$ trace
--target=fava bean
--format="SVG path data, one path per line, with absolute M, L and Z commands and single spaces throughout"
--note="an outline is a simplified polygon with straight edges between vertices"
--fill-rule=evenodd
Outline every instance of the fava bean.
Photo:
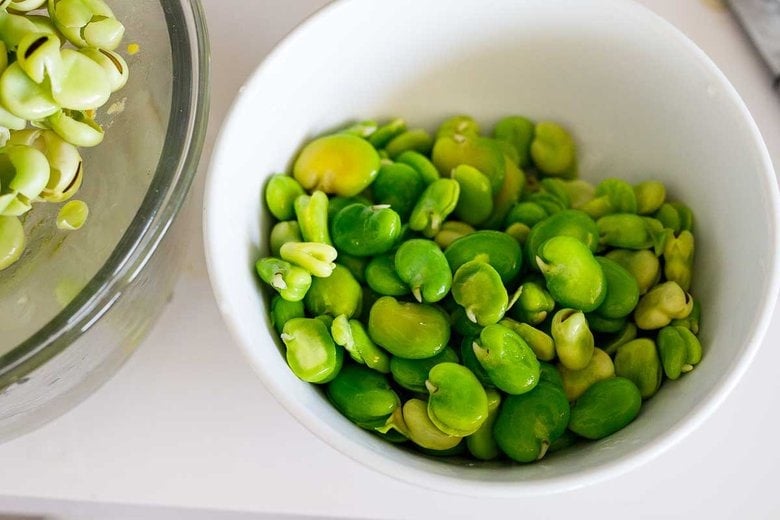
M 400 215 L 389 207 L 381 205 L 367 206 L 360 204 L 352 204 L 339 211 L 333 219 L 332 232 L 332 240 L 338 249 L 354 256 L 371 256 L 387 252 L 393 247 L 401 234 L 402 228 Z
M 493 436 L 493 426 L 498 416 L 498 412 L 501 401 L 501 394 L 497 391 L 493 389 L 486 389 L 486 393 L 488 401 L 488 417 L 476 432 L 466 438 L 466 444 L 469 451 L 474 457 L 480 460 L 491 460 L 496 458 L 500 455 L 500 451 L 496 442 Z
M 304 190 L 300 183 L 292 177 L 285 174 L 274 174 L 269 180 L 265 189 L 265 200 L 268 208 L 274 217 L 282 221 L 291 219 L 295 217 L 295 212 L 294 203 L 297 197 L 304 194 Z
M 300 318 L 305 317 L 305 310 L 302 301 L 289 301 L 276 294 L 271 300 L 270 311 L 271 321 L 278 334 L 282 334 L 284 324 L 292 318 Z
M 385 148 L 390 158 L 394 159 L 404 152 L 411 150 L 424 154 L 428 154 L 433 146 L 433 138 L 426 130 L 417 128 L 406 131 L 398 135 L 388 142 Z
M 480 132 L 480 127 L 476 120 L 470 116 L 464 115 L 457 115 L 444 120 L 437 129 L 436 134 L 436 139 L 447 136 L 450 137 L 456 134 L 463 135 L 478 136 Z
M 634 251 L 626 249 L 615 249 L 607 253 L 605 257 L 617 263 L 627 271 L 632 274 L 637 283 L 640 295 L 645 294 L 649 289 L 657 284 L 660 279 L 661 271 L 659 259 L 651 250 L 644 250 Z
M 530 150 L 534 137 L 534 123 L 525 117 L 519 116 L 512 116 L 503 118 L 496 123 L 493 132 L 494 137 L 499 140 L 509 143 L 516 151 L 518 158 L 518 165 L 523 168 L 530 164 Z
M 348 364 L 343 366 L 342 371 L 327 385 L 327 395 L 329 399 L 340 412 L 357 425 L 367 429 L 371 429 L 383 426 L 391 415 L 400 405 L 400 399 L 382 374 L 362 366 Z
M 650 338 L 639 338 L 621 345 L 617 350 L 614 361 L 616 375 L 630 379 L 639 389 L 642 398 L 647 399 L 653 396 L 661 385 L 663 373 L 661 364 L 655 343 Z
M 596 347 L 589 362 L 583 369 L 577 370 L 571 370 L 561 363 L 557 367 L 561 375 L 564 391 L 569 401 L 574 401 L 580 397 L 590 386 L 599 381 L 615 376 L 615 368 L 611 357 L 606 352 Z
M 617 213 L 624 213 L 635 214 L 638 210 L 636 195 L 633 187 L 626 181 L 619 179 L 605 179 L 599 183 L 596 189 L 594 198 L 582 206 L 582 210 L 594 219 L 598 219 L 606 215 Z
M 327 326 L 320 320 L 309 318 L 291 318 L 284 325 L 281 337 L 286 347 L 286 356 L 288 364 L 295 375 L 306 382 L 322 384 L 331 381 L 341 371 L 343 360 L 343 350 L 334 343 L 331 337 Z
M 442 431 L 450 435 L 463 437 L 475 433 L 487 419 L 488 413 L 488 402 L 486 392 L 472 372 L 465 367 L 455 363 L 445 362 L 435 365 L 430 371 L 428 379 L 425 383 L 430 395 L 428 402 L 428 414 L 432 422 Z
M 545 277 L 547 288 L 554 299 L 564 306 L 587 312 L 597 309 L 603 301 L 606 295 L 606 282 L 604 274 L 599 264 L 593 256 L 589 248 L 576 238 L 565 236 L 555 236 L 542 244 L 538 251 L 536 262 Z
M 421 195 L 413 209 L 409 221 L 409 226 L 412 230 L 420 232 L 430 238 L 434 237 L 440 230 L 445 219 L 456 207 L 460 193 L 460 185 L 452 179 L 438 179 L 430 184 Z
M 405 151 L 396 158 L 396 163 L 404 164 L 413 168 L 421 177 L 426 185 L 428 185 L 440 178 L 439 172 L 432 162 L 424 155 L 414 151 Z
M 676 282 L 668 281 L 656 286 L 640 298 L 639 302 L 634 312 L 634 321 L 639 329 L 647 330 L 658 329 L 667 325 L 674 319 L 683 319 L 689 315 L 693 306 L 693 300 Z
M 452 295 L 456 302 L 463 307 L 469 320 L 484 326 L 496 323 L 504 316 L 509 302 L 509 297 L 498 273 L 490 264 L 474 260 L 465 263 L 458 268 L 453 278 L 452 285 Z
M 492 432 L 500 449 L 509 457 L 517 462 L 528 463 L 543 458 L 549 447 L 566 429 L 570 416 L 570 406 L 562 390 L 553 384 L 542 382 L 529 392 L 519 395 L 509 395 L 502 403 Z
M 536 258 L 539 248 L 549 239 L 560 236 L 573 237 L 583 243 L 590 251 L 596 252 L 599 241 L 599 231 L 595 222 L 584 213 L 578 210 L 564 210 L 549 217 L 533 226 L 526 242 L 527 257 L 531 266 L 536 266 Z
M 395 268 L 399 278 L 407 284 L 415 298 L 418 302 L 435 303 L 442 299 L 449 293 L 453 279 L 446 256 L 433 241 L 422 239 L 412 239 L 403 243 L 395 253 Z
M 682 230 L 678 236 L 669 236 L 665 244 L 663 252 L 664 264 L 664 275 L 667 280 L 676 282 L 683 290 L 688 291 L 690 287 L 693 268 L 694 246 L 694 237 L 690 231 Z
M 663 246 L 666 239 L 666 232 L 661 222 L 655 219 L 627 213 L 618 213 L 604 216 L 598 219 L 596 223 L 599 231 L 600 243 L 606 246 L 625 249 L 641 250 L 650 248 L 654 248 L 658 255 L 663 251 Z
M 392 140 L 405 132 L 407 128 L 405 120 L 400 118 L 396 118 L 381 126 L 367 138 L 368 140 L 373 147 L 377 149 L 385 148 Z
M 427 185 L 422 176 L 411 166 L 401 163 L 389 163 L 381 165 L 377 176 L 371 187 L 375 202 L 381 205 L 389 205 L 391 209 L 397 212 L 402 221 L 407 221 L 415 205 Z
M 702 360 L 702 347 L 697 337 L 689 329 L 679 326 L 667 326 L 660 330 L 657 337 L 658 348 L 664 372 L 669 379 L 675 380 L 679 378 L 681 374 L 689 372 Z
M 544 361 L 549 361 L 555 358 L 555 345 L 553 339 L 546 333 L 526 323 L 518 322 L 509 318 L 505 318 L 499 321 L 499 324 L 509 328 L 519 335 L 529 346 L 533 351 L 537 359 Z
M 301 242 L 303 241 L 297 221 L 285 221 L 276 223 L 271 230 L 269 241 L 272 256 L 279 257 L 282 245 L 289 242 Z
M 476 168 L 464 164 L 458 166 L 451 172 L 451 176 L 460 186 L 460 194 L 454 213 L 460 220 L 472 225 L 477 225 L 485 221 L 493 211 L 493 198 L 490 180 Z
M 649 215 L 657 211 L 665 201 L 666 195 L 665 187 L 661 182 L 655 181 L 642 181 L 634 187 L 637 204 L 637 213 L 641 215 Z
M 427 403 L 420 399 L 411 399 L 403 405 L 403 417 L 408 433 L 409 437 L 414 443 L 420 447 L 438 451 L 451 449 L 458 445 L 462 440 L 462 436 L 451 435 L 439 429 L 429 416 Z
M 595 257 L 601 267 L 606 281 L 606 295 L 601 304 L 594 312 L 607 319 L 618 319 L 629 315 L 637 305 L 639 298 L 639 288 L 634 276 L 625 269 L 618 263 L 605 257 Z
M 334 194 L 347 197 L 355 196 L 366 188 L 376 177 L 380 164 L 379 156 L 374 148 L 365 140 L 356 136 L 342 133 L 320 137 L 308 143 L 302 150 L 293 166 L 293 177 L 307 190 L 318 190 L 328 194 Z M 378 135 L 379 130 L 370 137 Z
M 534 135 L 530 148 L 530 155 L 537 168 L 546 174 L 569 178 L 576 175 L 577 168 L 575 144 L 570 134 L 562 127 L 556 123 L 548 121 L 542 121 L 535 124 Z
M 449 347 L 445 347 L 442 351 L 431 357 L 423 359 L 410 359 L 392 356 L 390 360 L 390 372 L 395 382 L 404 388 L 417 393 L 427 393 L 427 389 L 425 383 L 431 368 L 440 363 L 445 362 L 458 363 L 458 357 L 454 350 Z
M 631 380 L 621 377 L 613 377 L 595 383 L 573 404 L 568 428 L 575 433 L 588 439 L 597 440 L 612 434 L 626 426 L 635 419 L 641 408 L 642 398 L 638 389 Z
M 276 258 L 269 257 L 262 258 L 255 263 L 256 271 L 262 280 L 268 284 L 279 293 L 281 297 L 289 301 L 300 301 L 306 296 L 312 284 L 312 278 L 309 272 L 302 268 L 293 265 L 286 261 Z
M 315 242 L 285 242 L 280 248 L 280 254 L 282 259 L 299 266 L 306 270 L 315 277 L 327 277 L 331 275 L 336 266 L 335 261 L 337 256 L 337 252 L 335 248 L 329 245 Z
M 368 324 L 368 329 L 371 339 L 395 356 L 412 359 L 421 359 L 431 357 L 440 352 L 446 346 L 450 336 L 450 329 L 448 317 L 445 313 L 431 305 L 407 302 L 399 302 L 394 297 L 384 296 L 377 300 L 371 308 Z
M 451 245 L 455 240 L 476 231 L 473 227 L 465 223 L 457 221 L 446 221 L 442 226 L 440 231 L 435 235 L 434 240 L 440 248 L 445 249 Z
M 360 285 L 348 269 L 337 264 L 332 273 L 328 278 L 314 278 L 309 289 L 304 298 L 304 305 L 309 312 L 314 315 L 321 315 L 326 314 L 334 317 L 342 314 L 348 317 L 353 317 L 360 313 L 362 298 L 362 290 Z
M 595 340 L 589 328 L 587 320 L 582 312 L 571 309 L 562 309 L 553 316 L 551 327 L 551 334 L 554 340 L 556 352 L 561 364 L 572 370 L 582 370 L 590 363 L 595 347 Z
M 395 267 L 395 262 L 394 255 L 390 254 L 373 257 L 366 267 L 365 274 L 366 282 L 370 288 L 381 295 L 392 296 L 402 296 L 410 293 L 410 287 L 399 277 Z
M 548 313 L 554 309 L 555 305 L 555 300 L 541 283 L 532 280 L 528 280 L 520 285 L 517 292 L 518 297 L 510 310 L 510 314 L 519 321 L 535 325 L 544 321 L 547 317 Z
M 482 331 L 478 339 L 473 342 L 473 347 L 476 358 L 485 370 L 489 378 L 497 388 L 509 394 L 520 394 L 528 392 L 535 387 L 539 380 L 539 363 L 533 351 L 523 339 L 511 329 L 499 324 L 487 325 Z
M 474 167 L 486 176 L 490 181 L 493 193 L 497 193 L 502 186 L 506 169 L 504 155 L 500 147 L 491 139 L 475 136 L 466 136 L 459 134 L 441 137 L 436 140 L 432 153 L 432 160 L 442 176 L 448 176 L 458 166 L 464 164 Z
M 307 195 L 301 195 L 295 199 L 294 207 L 301 234 L 304 240 L 310 242 L 317 242 L 332 245 L 329 232 L 328 223 L 328 209 L 329 201 L 325 193 L 321 191 L 314 191 L 311 196 Z

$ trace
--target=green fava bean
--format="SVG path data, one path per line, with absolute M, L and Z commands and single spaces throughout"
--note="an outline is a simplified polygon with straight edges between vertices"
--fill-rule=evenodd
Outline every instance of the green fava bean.
M 594 383 L 574 404 L 571 410 L 571 418 L 568 426 L 571 431 L 587 439 L 596 440 L 603 438 L 616 432 L 624 427 L 634 420 L 640 411 L 642 400 L 639 390 L 631 380 L 621 377 L 614 377 Z
M 339 133 L 344 133 L 353 135 L 364 138 L 367 138 L 375 132 L 378 128 L 377 122 L 372 120 L 365 120 L 354 123 L 338 132 Z
M 321 191 L 315 191 L 311 196 L 307 195 L 302 195 L 296 198 L 294 203 L 294 207 L 302 237 L 306 242 L 317 242 L 332 245 L 329 232 L 328 223 L 328 209 L 329 201 L 327 195 Z
M 330 276 L 335 268 L 335 262 L 337 255 L 336 249 L 329 245 L 315 242 L 287 242 L 280 247 L 280 254 L 282 259 L 299 266 L 306 270 L 314 276 L 319 277 L 326 277 Z
M 501 394 L 497 391 L 493 389 L 486 389 L 486 393 L 488 401 L 488 417 L 479 429 L 473 434 L 466 438 L 466 443 L 468 451 L 476 458 L 482 460 L 491 460 L 496 458 L 500 455 L 500 451 L 496 442 L 493 436 L 493 427 L 498 416 L 498 412 L 501 401 Z
M 470 337 L 478 335 L 482 328 L 482 327 L 470 320 L 466 315 L 466 311 L 462 307 L 458 306 L 455 310 L 450 313 L 450 319 L 453 327 L 457 333 L 464 337 L 468 336 Z
M 601 267 L 606 281 L 606 295 L 602 303 L 594 312 L 605 318 L 614 319 L 623 318 L 631 313 L 637 305 L 639 298 L 639 288 L 634 276 L 615 261 L 604 257 L 595 257 Z
M 469 224 L 477 225 L 485 221 L 490 215 L 493 209 L 493 198 L 490 180 L 476 168 L 466 165 L 459 165 L 451 172 L 451 176 L 460 186 L 460 195 L 454 213 L 460 220 Z
M 305 145 L 293 166 L 293 177 L 307 190 L 317 190 L 346 197 L 355 196 L 371 184 L 378 172 L 381 160 L 375 149 L 365 139 L 349 134 L 335 134 L 318 138 Z
M 452 294 L 456 302 L 463 307 L 469 320 L 482 326 L 496 323 L 502 318 L 507 309 L 509 301 L 508 294 L 498 273 L 490 264 L 478 261 L 469 261 L 458 268 L 453 278 L 452 287 Z
M 562 390 L 553 384 L 542 382 L 531 391 L 525 394 L 508 396 L 501 405 L 493 430 L 494 437 L 500 449 L 509 457 L 517 462 L 528 463 L 543 458 L 551 444 L 564 433 L 570 417 L 570 406 Z
M 639 338 L 621 345 L 617 350 L 614 361 L 615 375 L 629 379 L 636 385 L 643 399 L 651 398 L 660 387 L 663 375 L 662 368 L 655 343 L 650 338 Z
M 499 120 L 493 130 L 493 134 L 496 139 L 510 143 L 517 153 L 518 159 L 518 165 L 523 168 L 527 167 L 530 163 L 530 150 L 534 135 L 534 123 L 530 120 L 521 116 L 510 116 Z
M 314 278 L 310 288 L 304 299 L 304 305 L 309 312 L 314 315 L 321 315 L 326 314 L 334 317 L 342 314 L 348 317 L 359 315 L 362 301 L 362 289 L 360 285 L 348 269 L 337 264 L 330 277 L 324 278 Z
M 425 154 L 430 153 L 433 143 L 433 138 L 426 130 L 417 128 L 408 130 L 396 136 L 386 145 L 385 149 L 390 158 L 394 159 L 403 153 L 410 150 Z
M 293 265 L 286 261 L 276 258 L 268 257 L 259 259 L 255 266 L 258 274 L 263 281 L 267 283 L 281 295 L 281 297 L 289 301 L 300 301 L 306 296 L 313 282 L 312 278 L 309 272 L 302 268 Z
M 576 150 L 575 144 L 570 134 L 558 124 L 546 121 L 536 123 L 534 137 L 530 147 L 530 155 L 537 168 L 546 174 L 564 177 L 572 177 L 576 175 Z
M 694 300 L 691 311 L 687 317 L 679 319 L 673 319 L 670 323 L 671 326 L 681 326 L 690 330 L 694 334 L 699 334 L 701 315 L 701 305 L 698 300 Z
M 338 374 L 342 367 L 343 359 L 343 350 L 336 346 L 330 335 L 328 328 L 321 320 L 310 318 L 292 318 L 285 323 L 281 337 L 287 349 L 286 356 L 288 364 L 295 375 L 303 381 L 320 384 L 329 382 Z
M 582 206 L 582 210 L 595 219 L 614 213 L 626 213 L 633 214 L 637 213 L 638 206 L 634 189 L 629 183 L 621 179 L 604 179 L 596 188 L 595 194 L 594 198 Z
M 551 443 L 547 451 L 550 454 L 558 452 L 575 445 L 580 439 L 576 434 L 567 429 L 561 436 Z
M 586 318 L 592 331 L 603 333 L 617 333 L 622 329 L 627 321 L 626 317 L 620 318 L 607 318 L 600 315 L 595 312 L 586 313 Z
M 424 155 L 415 151 L 405 151 L 396 158 L 396 163 L 404 164 L 413 168 L 421 177 L 424 181 L 426 185 L 430 184 L 441 177 L 440 176 L 439 172 L 433 163 Z
M 675 233 L 679 233 L 681 229 L 681 221 L 679 213 L 671 203 L 665 202 L 658 208 L 652 216 L 661 222 L 664 227 L 670 229 Z
M 417 393 L 426 393 L 427 389 L 425 383 L 431 368 L 440 363 L 445 362 L 458 363 L 458 356 L 452 348 L 447 347 L 433 357 L 422 359 L 408 359 L 395 356 L 391 357 L 390 362 L 390 371 L 395 381 L 402 387 Z
M 543 285 L 534 281 L 526 281 L 521 284 L 517 292 L 517 298 L 510 310 L 511 315 L 518 320 L 522 322 L 534 325 L 541 323 L 547 318 L 548 313 L 552 311 L 555 306 L 555 302 L 553 298 Z
M 543 207 L 537 203 L 525 201 L 515 204 L 510 210 L 506 217 L 504 224 L 507 226 L 516 223 L 522 223 L 530 227 L 534 226 L 540 222 L 546 219 L 549 215 Z
M 691 371 L 700 361 L 702 357 L 702 347 L 697 337 L 687 328 L 680 326 L 667 326 L 660 330 L 657 337 L 657 343 L 664 372 L 669 379 L 674 380 L 678 379 L 681 374 Z
M 571 203 L 569 199 L 568 191 L 566 188 L 566 181 L 558 178 L 544 178 L 539 181 L 539 193 L 536 195 L 548 195 L 553 197 L 558 200 L 563 209 L 571 208 Z
M 368 139 L 370 143 L 374 148 L 379 149 L 383 148 L 396 137 L 404 133 L 407 127 L 405 120 L 401 118 L 396 118 L 386 124 L 381 126 L 374 132 L 370 135 Z
M 0 215 L 0 271 L 15 263 L 20 258 L 25 246 L 25 236 L 23 226 L 17 217 Z
M 521 246 L 525 243 L 530 233 L 530 228 L 524 224 L 520 223 L 514 223 L 507 227 L 504 232 L 508 235 L 515 239 Z
M 548 240 L 539 248 L 536 262 L 545 277 L 547 288 L 554 299 L 563 306 L 589 312 L 599 308 L 606 295 L 606 280 L 602 269 L 591 253 L 590 249 L 577 239 L 569 236 L 557 236 Z
M 592 333 L 589 328 L 587 320 L 582 312 L 571 309 L 562 309 L 553 316 L 551 327 L 551 334 L 554 340 L 556 350 L 560 363 L 572 370 L 581 370 L 587 367 L 591 360 L 595 347 L 595 341 Z
M 352 204 L 339 211 L 334 218 L 332 228 L 332 239 L 337 248 L 342 251 L 354 256 L 371 256 L 387 252 L 393 247 L 400 236 L 402 229 L 400 215 L 387 206 L 365 206 L 361 204 Z
M 563 180 L 563 186 L 569 198 L 571 208 L 578 209 L 582 209 L 583 206 L 596 197 L 596 188 L 590 183 L 581 179 Z
M 338 263 L 348 269 L 356 280 L 361 283 L 365 283 L 365 270 L 371 258 L 365 257 L 359 257 L 342 253 L 338 255 Z
M 293 302 L 286 300 L 277 294 L 272 298 L 270 307 L 271 321 L 278 334 L 282 334 L 285 323 L 291 319 L 305 317 L 305 310 L 302 301 Z
M 395 262 L 394 255 L 389 254 L 374 257 L 368 264 L 365 271 L 366 282 L 370 288 L 381 295 L 390 296 L 402 296 L 410 293 L 410 287 L 399 277 L 395 267 Z
M 486 392 L 474 374 L 464 366 L 455 363 L 445 362 L 432 367 L 426 385 L 430 394 L 428 405 L 428 414 L 432 422 L 442 431 L 450 435 L 463 437 L 475 433 L 488 418 L 488 404 Z
M 279 257 L 282 245 L 289 242 L 302 242 L 303 240 L 297 221 L 284 221 L 276 223 L 271 230 L 269 240 L 269 245 L 273 256 Z
M 371 339 L 395 356 L 412 359 L 421 359 L 431 357 L 437 354 L 447 345 L 450 335 L 450 326 L 448 316 L 436 307 L 430 305 L 408 302 L 399 302 L 393 297 L 385 296 L 378 299 L 371 308 L 368 323 L 368 328 Z
M 532 228 L 526 242 L 527 257 L 530 265 L 536 266 L 536 258 L 539 249 L 545 242 L 554 237 L 561 236 L 573 237 L 583 243 L 590 251 L 596 252 L 599 242 L 599 233 L 596 223 L 584 212 L 577 210 L 563 210 L 536 224 Z
M 402 163 L 382 164 L 376 179 L 371 186 L 375 202 L 382 205 L 388 205 L 397 212 L 403 221 L 408 220 L 416 202 L 424 191 L 427 184 L 421 175 L 412 167 Z
M 471 371 L 485 388 L 494 388 L 495 386 L 484 367 L 480 363 L 476 356 L 473 345 L 475 340 L 479 335 L 482 329 L 474 330 L 474 336 L 464 336 L 460 348 L 461 360 L 463 365 Z
M 635 324 L 629 321 L 627 321 L 623 326 L 609 342 L 604 345 L 603 350 L 610 355 L 614 354 L 620 346 L 636 338 L 638 330 Z
M 434 241 L 422 239 L 412 239 L 401 244 L 395 255 L 395 268 L 398 275 L 411 289 L 412 294 L 418 302 L 434 303 L 444 298 L 449 292 L 453 279 L 447 259 Z
M 451 245 L 457 239 L 476 231 L 473 227 L 465 223 L 457 221 L 446 221 L 442 226 L 440 231 L 435 235 L 434 240 L 440 248 L 445 249 Z
M 587 366 L 580 370 L 572 370 L 561 364 L 557 365 L 563 384 L 563 388 L 567 398 L 570 401 L 574 401 L 580 397 L 590 386 L 599 381 L 615 376 L 615 368 L 612 359 L 607 353 L 600 349 L 596 348 Z
M 470 116 L 464 115 L 456 115 L 444 120 L 437 129 L 435 136 L 438 139 L 445 136 L 450 137 L 457 134 L 467 136 L 478 136 L 480 132 L 480 127 L 476 120 Z
M 689 315 L 693 306 L 693 299 L 675 282 L 670 281 L 659 284 L 642 296 L 634 312 L 634 321 L 639 329 L 647 330 L 658 329 L 667 325 L 674 319 L 682 319 Z
M 503 283 L 508 283 L 515 279 L 519 273 L 522 265 L 522 251 L 520 245 L 510 236 L 505 233 L 491 230 L 481 230 L 466 235 L 456 240 L 446 248 L 444 253 L 451 269 L 454 273 L 464 264 L 471 261 L 480 261 L 491 265 L 499 275 Z
M 416 203 L 409 219 L 409 226 L 412 230 L 421 232 L 426 236 L 432 239 L 439 231 L 444 221 L 456 207 L 460 193 L 460 185 L 452 179 L 439 179 L 429 184 Z
M 289 220 L 295 217 L 294 203 L 297 197 L 305 194 L 303 187 L 293 177 L 283 174 L 274 174 L 269 180 L 265 189 L 265 200 L 269 210 L 274 217 L 281 221 Z
M 679 202 L 671 202 L 670 204 L 674 209 L 677 213 L 680 224 L 679 231 L 688 231 L 693 232 L 693 228 L 694 222 L 693 214 L 691 209 L 685 205 Z
M 540 383 L 551 385 L 563 392 L 563 381 L 559 371 L 554 365 L 548 362 L 540 361 Z
M 637 283 L 640 295 L 645 294 L 649 289 L 657 284 L 660 278 L 661 272 L 660 262 L 657 256 L 651 250 L 644 250 L 634 251 L 626 249 L 615 249 L 607 253 L 605 257 L 617 263 L 627 271 L 632 274 Z
M 328 221 L 331 226 L 336 214 L 347 206 L 357 203 L 363 204 L 365 206 L 370 206 L 374 203 L 364 196 L 346 197 L 335 196 L 330 198 L 329 199 L 327 215 Z
M 641 215 L 649 215 L 657 211 L 665 201 L 666 195 L 666 190 L 663 183 L 656 181 L 642 181 L 634 187 L 637 204 L 637 213 Z
M 418 399 L 411 399 L 403 405 L 403 419 L 409 438 L 417 445 L 426 449 L 439 451 L 448 450 L 457 446 L 462 440 L 462 436 L 454 436 L 440 430 L 431 420 L 428 414 L 428 405 L 425 401 Z
M 518 322 L 508 318 L 504 318 L 498 323 L 511 329 L 521 337 L 529 346 L 533 351 L 538 360 L 549 361 L 555 358 L 555 345 L 553 339 L 546 333 L 526 323 Z
M 340 372 L 327 386 L 327 397 L 342 414 L 357 425 L 367 429 L 371 429 L 382 426 L 400 405 L 400 400 L 398 396 L 388 383 L 384 375 L 365 367 L 357 365 L 345 365 Z
M 539 381 L 539 363 L 533 351 L 523 339 L 511 329 L 499 324 L 486 326 L 481 332 L 479 339 L 473 343 L 474 352 L 477 359 L 487 373 L 490 379 L 497 388 L 509 394 L 523 394 L 534 388 Z
M 525 173 L 507 158 L 505 161 L 505 173 L 503 182 L 497 193 L 494 194 L 493 205 L 493 210 L 489 218 L 481 225 L 488 229 L 494 229 L 501 228 L 508 212 L 519 200 L 526 181 Z
M 600 243 L 606 246 L 618 248 L 638 250 L 652 248 L 659 254 L 663 251 L 663 247 L 667 234 L 660 221 L 649 217 L 645 217 L 634 214 L 622 213 L 617 213 L 604 216 L 598 219 L 596 223 L 598 229 Z
M 442 175 L 447 177 L 458 166 L 463 164 L 474 167 L 489 179 L 493 194 L 497 193 L 502 187 L 506 170 L 505 157 L 501 148 L 494 140 L 477 136 L 466 136 L 458 134 L 451 136 L 445 136 L 437 139 L 432 150 L 432 161 Z
M 664 260 L 664 275 L 667 280 L 676 282 L 683 290 L 688 291 L 690 287 L 692 277 L 694 253 L 694 236 L 690 231 L 684 230 L 677 236 L 670 236 L 665 243 L 663 254 Z

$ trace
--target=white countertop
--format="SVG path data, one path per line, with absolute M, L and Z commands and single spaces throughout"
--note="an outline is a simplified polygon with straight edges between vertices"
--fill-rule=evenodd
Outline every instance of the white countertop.
M 477 516 L 525 518 L 556 517 L 574 513 L 580 517 L 621 518 L 684 516 L 691 518 L 780 518 L 780 495 L 776 488 L 780 451 L 780 377 L 776 376 L 780 361 L 780 323 L 776 320 L 746 376 L 715 414 L 696 431 L 655 460 L 623 476 L 571 492 L 534 498 L 492 500 L 455 497 L 414 487 L 372 471 L 335 451 L 299 425 L 269 394 L 247 364 L 221 322 L 207 279 L 199 224 L 190 230 L 193 246 L 171 302 L 147 340 L 113 379 L 71 412 L 40 429 L 0 447 L 0 512 L 20 496 L 26 501 L 65 500 L 179 507 L 216 510 L 371 518 L 469 518 Z M 197 218 L 211 148 L 228 106 L 241 84 L 277 40 L 326 0 L 202 0 L 208 17 L 213 59 L 211 122 L 199 177 L 194 185 L 192 218 Z M 716 0 L 642 0 L 644 4 L 675 24 L 715 60 L 745 100 L 764 136 L 775 164 L 780 164 L 780 94 L 771 90 L 769 75 L 734 20 Z

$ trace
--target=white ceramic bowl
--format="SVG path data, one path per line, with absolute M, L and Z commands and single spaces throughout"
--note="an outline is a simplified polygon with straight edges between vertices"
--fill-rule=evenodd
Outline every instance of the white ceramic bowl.
M 744 373 L 767 328 L 778 290 L 778 193 L 770 159 L 753 120 L 732 86 L 701 50 L 663 20 L 633 2 L 605 0 L 396 0 L 388 3 L 345 0 L 327 7 L 288 36 L 261 65 L 242 91 L 224 125 L 213 158 L 206 192 L 205 235 L 209 269 L 218 304 L 232 333 L 268 388 L 297 419 L 335 448 L 374 469 L 417 484 L 457 493 L 498 496 L 550 492 L 584 485 L 639 466 L 680 440 L 712 413 Z M 697 251 L 694 292 L 702 301 L 704 359 L 690 375 L 664 385 L 630 426 L 604 440 L 552 455 L 533 465 L 486 464 L 462 465 L 426 458 L 384 442 L 344 420 L 315 387 L 297 380 L 287 367 L 269 323 L 266 307 L 252 263 L 267 251 L 263 238 L 269 230 L 269 219 L 261 204 L 262 187 L 269 174 L 287 170 L 298 147 L 310 137 L 354 119 L 404 117 L 412 124 L 432 127 L 443 118 L 458 113 L 472 114 L 488 128 L 501 115 L 516 114 L 562 121 L 578 138 L 583 178 L 594 181 L 613 175 L 636 181 L 653 177 L 666 183 L 670 193 L 692 206 L 696 216 Z

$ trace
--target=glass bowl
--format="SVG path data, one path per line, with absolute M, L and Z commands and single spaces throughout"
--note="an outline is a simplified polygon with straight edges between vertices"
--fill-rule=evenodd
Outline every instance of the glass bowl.
M 170 296 L 184 244 L 177 240 L 174 231 L 186 224 L 176 222 L 197 168 L 207 123 L 209 66 L 208 43 L 204 14 L 198 0 L 107 1 L 127 29 L 119 51 L 127 60 L 131 75 L 127 84 L 96 115 L 106 129 L 104 141 L 98 147 L 81 150 L 84 163 L 84 182 L 76 197 L 88 203 L 91 215 L 83 228 L 75 232 L 59 231 L 54 224 L 57 208 L 54 204 L 36 205 L 24 220 L 28 244 L 20 261 L 0 273 L 0 442 L 35 427 L 66 411 L 110 377 L 140 342 Z M 134 55 L 126 50 L 130 43 L 139 45 Z

